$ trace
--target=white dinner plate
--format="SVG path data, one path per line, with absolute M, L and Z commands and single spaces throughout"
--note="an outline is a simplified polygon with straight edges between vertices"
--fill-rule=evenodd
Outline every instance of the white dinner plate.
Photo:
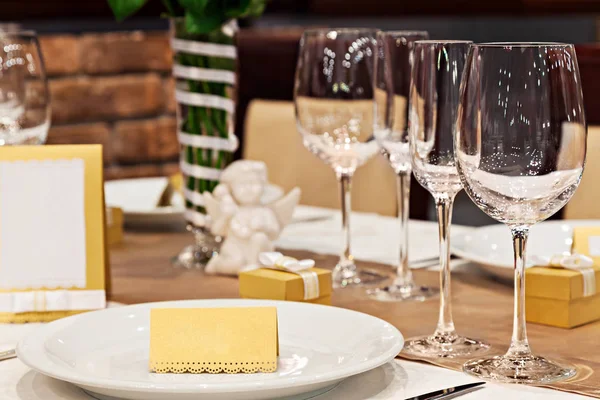
M 514 259 L 511 235 L 508 227 L 502 223 L 478 228 L 452 236 L 451 243 L 451 250 L 453 254 L 464 259 L 474 262 L 496 276 L 507 279 L 513 279 L 513 267 Z M 571 251 L 573 230 L 574 226 L 600 226 L 600 220 L 573 220 L 567 221 L 558 220 L 543 222 L 532 226 L 527 243 L 526 256 L 550 256 Z
M 304 303 L 262 300 L 202 300 L 150 303 L 110 309 L 82 314 L 55 321 L 39 328 L 19 343 L 17 350 L 19 359 L 32 369 L 48 376 L 75 384 L 99 399 L 174 400 L 209 399 L 219 400 L 254 399 L 271 399 L 295 396 L 295 399 L 306 398 L 327 391 L 345 378 L 377 367 L 393 359 L 402 349 L 403 337 L 394 326 L 373 316 L 341 308 Z M 149 348 L 149 309 L 157 307 L 165 308 L 234 307 L 239 306 L 276 306 L 278 310 L 280 353 L 277 372 L 252 374 L 156 374 L 148 372 Z
M 155 177 L 153 178 L 142 178 L 115 180 L 105 182 L 105 197 L 107 206 L 114 206 L 123 209 L 125 223 L 131 226 L 156 225 L 163 225 L 181 223 L 183 226 L 184 220 L 185 201 L 179 192 L 174 193 L 171 200 L 172 206 L 157 207 L 160 198 L 168 183 L 168 177 Z M 264 205 L 279 199 L 283 194 L 282 188 L 269 183 L 261 200 Z

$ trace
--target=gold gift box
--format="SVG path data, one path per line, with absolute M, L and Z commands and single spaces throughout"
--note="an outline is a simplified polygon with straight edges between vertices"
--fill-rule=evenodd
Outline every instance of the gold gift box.
M 112 246 L 122 242 L 124 235 L 124 217 L 122 209 L 115 207 L 107 207 L 106 212 L 107 239 L 107 245 Z
M 301 276 L 290 272 L 263 268 L 253 270 L 239 273 L 239 292 L 241 298 L 281 300 L 308 302 L 318 304 L 331 305 L 331 298 L 332 286 L 331 271 L 318 268 L 312 268 L 306 271 L 312 271 L 317 274 L 319 283 L 319 298 L 304 301 L 304 284 Z
M 584 285 L 582 272 L 568 269 L 552 267 L 534 267 L 526 269 L 526 317 L 528 322 L 537 323 L 565 328 L 572 328 L 600 319 L 600 257 L 590 254 L 589 248 L 590 238 L 594 236 L 600 236 L 600 227 L 575 227 L 574 231 L 572 252 L 590 256 L 594 261 L 595 278 L 597 293 L 591 296 L 583 297 L 583 291 Z

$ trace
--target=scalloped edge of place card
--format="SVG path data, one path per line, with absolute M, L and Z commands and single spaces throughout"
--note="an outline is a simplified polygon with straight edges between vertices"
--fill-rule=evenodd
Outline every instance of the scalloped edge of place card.
M 225 373 L 231 374 L 240 373 L 256 373 L 260 372 L 269 373 L 277 371 L 277 361 L 272 362 L 151 362 L 150 369 L 156 373 L 212 373 L 210 374 Z

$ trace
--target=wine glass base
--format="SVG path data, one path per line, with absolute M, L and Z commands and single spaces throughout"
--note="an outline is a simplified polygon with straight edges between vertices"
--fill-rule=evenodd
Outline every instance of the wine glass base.
M 194 269 L 203 270 L 213 255 L 213 251 L 204 247 L 196 245 L 189 245 L 182 249 L 180 253 L 171 259 L 173 266 L 178 267 L 182 267 L 188 269 Z
M 433 334 L 435 335 L 409 338 L 406 342 L 402 352 L 408 355 L 421 358 L 453 358 L 468 357 L 487 352 L 490 347 L 487 343 L 482 342 L 476 339 L 472 339 L 452 334 Z
M 378 301 L 387 302 L 414 301 L 420 302 L 435 297 L 439 294 L 439 289 L 425 286 L 418 286 L 414 284 L 404 285 L 396 285 L 392 285 L 373 289 L 367 291 L 367 295 L 371 298 Z
M 384 281 L 389 278 L 389 277 L 374 270 L 362 269 L 354 267 L 349 268 L 346 266 L 342 267 L 339 263 L 334 269 L 332 275 L 333 289 L 338 288 L 353 287 L 367 285 L 373 285 Z
M 526 355 L 510 355 L 506 355 L 498 356 L 476 360 L 471 360 L 464 364 L 463 369 L 465 372 L 480 379 L 502 383 L 539 384 L 546 384 L 563 380 L 573 377 L 576 373 L 576 369 L 572 366 L 562 365 L 542 357 L 530 354 Z
M 221 238 L 213 236 L 208 229 L 201 227 L 196 227 L 190 224 L 186 227 L 194 236 L 194 244 L 189 245 L 182 249 L 180 253 L 171 259 L 171 263 L 175 266 L 190 269 L 198 269 L 203 270 L 206 266 L 212 257 L 213 257 L 220 251 Z

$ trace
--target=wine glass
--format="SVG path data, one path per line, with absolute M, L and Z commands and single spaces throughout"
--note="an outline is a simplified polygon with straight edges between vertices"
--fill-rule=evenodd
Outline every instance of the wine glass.
M 350 248 L 351 180 L 355 170 L 378 152 L 378 146 L 373 137 L 373 72 L 377 30 L 369 29 L 319 29 L 305 31 L 300 42 L 300 52 L 297 65 L 294 96 L 297 126 L 305 147 L 324 162 L 332 167 L 340 184 L 343 233 L 343 249 L 340 259 L 333 272 L 333 286 L 338 287 L 372 283 L 383 280 L 385 276 L 363 269 L 357 270 Z
M 580 77 L 574 48 L 571 44 L 548 43 L 493 43 L 472 45 L 464 72 L 460 98 L 455 143 L 458 170 L 467 194 L 484 212 L 508 226 L 512 233 L 515 262 L 514 276 L 515 288 L 513 330 L 510 348 L 505 355 L 471 361 L 464 365 L 465 371 L 478 377 L 503 382 L 538 384 L 565 379 L 575 374 L 574 368 L 532 354 L 527 339 L 525 317 L 525 250 L 530 226 L 551 216 L 567 203 L 579 184 L 585 161 L 587 132 Z
M 44 64 L 40 50 L 37 36 L 33 31 L 0 31 L 0 145 L 10 145 L 43 144 L 46 140 L 50 123 L 50 98 Z
M 396 275 L 391 285 L 370 290 L 368 294 L 373 298 L 380 301 L 423 301 L 438 294 L 438 289 L 416 285 L 410 272 L 408 253 L 408 230 L 411 165 L 407 124 L 408 118 L 408 100 L 414 41 L 428 39 L 428 33 L 424 31 L 390 31 L 377 33 L 377 51 L 375 59 L 374 106 L 374 135 L 384 155 L 397 175 L 397 193 L 398 217 L 400 224 L 400 247 L 399 262 L 396 268 Z
M 403 352 L 420 357 L 461 357 L 487 351 L 490 346 L 480 341 L 460 336 L 456 333 L 452 316 L 450 288 L 450 265 L 449 236 L 452 209 L 454 197 L 463 188 L 455 165 L 453 141 L 461 77 L 470 41 L 416 41 L 414 52 L 414 62 L 410 90 L 410 148 L 413 172 L 419 183 L 431 193 L 435 201 L 439 227 L 440 263 L 440 310 L 437 328 L 433 335 L 408 339 Z

